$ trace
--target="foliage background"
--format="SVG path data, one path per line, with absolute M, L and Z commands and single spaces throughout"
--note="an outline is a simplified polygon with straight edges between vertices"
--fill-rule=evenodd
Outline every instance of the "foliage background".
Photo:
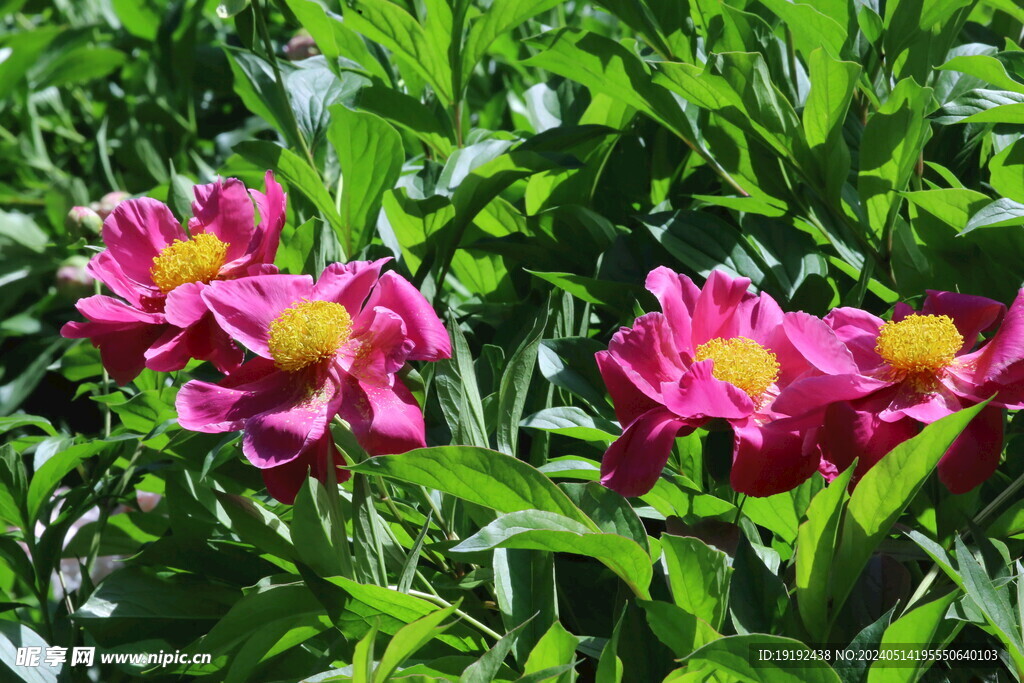
M 988 484 L 954 497 L 927 476 L 963 419 L 938 423 L 848 496 L 816 477 L 790 494 L 738 501 L 727 485 L 728 445 L 712 432 L 680 439 L 666 477 L 643 499 L 627 501 L 593 483 L 600 455 L 619 430 L 592 357 L 616 329 L 656 303 L 639 285 L 656 264 L 700 277 L 717 268 L 749 278 L 784 306 L 820 315 L 841 304 L 885 314 L 897 300 L 914 302 L 929 288 L 1011 299 L 1024 280 L 1024 12 L 1013 0 L 727 0 L 490 0 L 215 1 L 193 0 L 4 0 L 0 5 L 0 425 L 5 437 L 0 482 L 1 651 L 8 667 L 20 643 L 95 644 L 103 651 L 210 651 L 211 666 L 146 671 L 124 665 L 94 672 L 103 681 L 205 677 L 212 680 L 383 680 L 399 665 L 406 675 L 458 680 L 915 680 L 918 668 L 784 669 L 751 667 L 751 644 L 914 642 L 995 647 L 1002 663 L 976 674 L 988 680 L 1020 680 L 1023 662 L 1021 540 L 1024 535 L 1020 417 L 1008 420 L 1006 460 Z M 330 261 L 390 256 L 446 317 L 456 350 L 453 359 L 407 373 L 427 416 L 429 443 L 465 445 L 367 461 L 338 498 L 312 481 L 293 507 L 274 503 L 237 450 L 237 437 L 186 433 L 174 421 L 173 396 L 187 377 L 214 377 L 203 365 L 169 377 L 146 371 L 127 388 L 109 384 L 93 347 L 58 337 L 76 299 L 92 289 L 57 275 L 100 243 L 88 226 L 64 221 L 69 210 L 117 189 L 162 200 L 187 219 L 193 183 L 231 175 L 256 188 L 270 167 L 289 191 L 289 219 L 277 264 L 286 272 L 318 273 Z M 61 558 L 84 568 L 81 587 L 63 597 L 53 586 Z M 288 62 L 283 47 L 302 28 L 323 55 Z M 95 585 L 88 571 L 109 554 L 126 557 L 114 575 Z M 24 680 L 84 680 L 84 670 L 64 666 Z M 139 511 L 136 490 L 162 496 L 153 512 Z M 966 679 L 967 672 L 935 665 L 937 680 Z M 95 521 L 74 524 L 95 507 Z

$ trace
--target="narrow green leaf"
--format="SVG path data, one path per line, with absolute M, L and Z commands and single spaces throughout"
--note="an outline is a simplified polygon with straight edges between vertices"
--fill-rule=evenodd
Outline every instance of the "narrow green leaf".
M 798 658 L 810 660 L 808 647 L 797 640 L 763 634 L 752 634 L 725 637 L 714 641 L 698 649 L 684 660 L 690 668 L 709 666 L 718 674 L 727 674 L 744 683 L 842 683 L 838 674 L 825 663 L 820 661 L 808 661 L 805 666 L 793 666 L 793 660 Z M 770 650 L 774 652 L 789 651 L 789 658 L 782 661 L 761 658 L 761 650 Z
M 401 664 L 428 642 L 445 631 L 446 627 L 440 624 L 455 612 L 456 606 L 452 606 L 438 610 L 419 619 L 402 628 L 393 636 L 380 660 L 379 664 L 373 674 L 373 683 L 385 683 Z

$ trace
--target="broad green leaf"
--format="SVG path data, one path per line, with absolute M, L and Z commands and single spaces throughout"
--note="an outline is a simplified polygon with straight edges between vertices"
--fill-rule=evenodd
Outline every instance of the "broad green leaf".
M 6 100 L 22 80 L 28 71 L 50 44 L 64 29 L 58 27 L 49 26 L 30 30 L 20 30 L 14 31 L 0 38 L 0 54 L 4 57 L 0 63 L 0 99 Z
M 648 624 L 659 640 L 671 649 L 676 657 L 681 658 L 689 656 L 697 649 L 721 637 L 707 622 L 675 604 L 665 602 L 641 600 L 637 602 L 645 611 Z
M 997 588 L 974 556 L 957 534 L 955 542 L 958 571 L 963 583 L 964 590 L 981 611 L 999 639 L 1007 648 L 1018 669 L 1024 669 L 1024 641 L 1022 637 L 1021 626 L 1017 621 L 1011 603 L 1008 587 Z
M 634 541 L 618 535 L 593 531 L 590 527 L 558 514 L 536 510 L 524 510 L 503 515 L 454 547 L 449 552 L 477 552 L 500 548 L 539 550 L 574 553 L 596 558 L 607 566 L 628 584 L 636 595 L 645 599 L 649 598 L 648 589 L 652 575 L 651 560 L 646 551 Z
M 530 653 L 524 668 L 524 675 L 532 674 L 551 668 L 572 664 L 575 658 L 575 651 L 579 641 L 558 622 L 556 621 L 538 642 Z M 572 671 L 568 671 L 553 679 L 561 683 L 569 683 L 575 679 Z
M 546 327 L 548 319 L 547 309 L 543 308 L 537 315 L 532 326 L 519 346 L 513 353 L 506 364 L 500 381 L 498 393 L 498 407 L 497 442 L 498 450 L 513 456 L 517 455 L 517 449 L 520 421 L 534 372 L 540 341 Z
M 218 491 L 213 492 L 232 521 L 232 530 L 244 541 L 250 543 L 262 552 L 271 554 L 292 562 L 299 561 L 287 526 L 280 518 L 251 499 Z
M 856 467 L 852 465 L 815 496 L 807 510 L 807 520 L 800 526 L 796 549 L 796 593 L 797 605 L 805 628 L 812 638 L 823 640 L 827 638 L 828 624 L 828 600 L 832 562 L 836 552 L 837 536 L 847 496 L 847 488 Z
M 967 189 L 935 189 L 903 193 L 903 197 L 910 201 L 914 206 L 924 210 L 961 232 L 978 209 L 988 198 L 982 193 Z
M 515 641 L 519 635 L 519 630 L 526 624 L 524 623 L 509 631 L 489 650 L 477 660 L 467 667 L 459 679 L 459 683 L 490 683 L 497 679 L 497 675 L 505 658 L 510 652 Z
M 390 83 L 390 77 L 387 71 L 373 55 L 361 37 L 343 24 L 341 17 L 325 9 L 316 0 L 285 0 L 288 6 L 316 42 L 317 47 L 326 58 L 329 65 L 336 64 L 338 58 L 342 57 L 354 61 L 369 73 L 380 78 L 386 83 Z
M 0 417 L 0 436 L 12 430 L 24 427 L 31 426 L 36 428 L 51 436 L 57 436 L 57 431 L 46 417 L 21 414 L 17 414 L 7 417 Z
M 353 576 L 352 560 L 344 520 L 338 507 L 337 497 L 333 501 L 324 484 L 312 477 L 307 477 L 295 498 L 290 528 L 290 532 L 298 558 L 320 576 L 332 575 Z
M 527 20 L 558 5 L 561 0 L 494 0 L 487 9 L 474 21 L 470 24 L 461 53 L 461 77 L 463 82 L 467 81 L 472 72 L 496 38 L 510 31 Z
M 24 530 L 31 528 L 31 520 L 26 519 L 26 498 L 28 485 L 25 467 L 20 455 L 16 452 L 11 444 L 7 443 L 0 446 L 0 518 Z
M 354 0 L 343 7 L 345 25 L 387 48 L 404 59 L 406 64 L 427 80 L 441 99 L 450 105 L 455 99 L 452 81 L 452 71 L 447 59 L 448 53 L 447 46 L 438 45 L 435 30 L 428 33 L 412 15 L 400 6 L 386 0 Z M 432 12 L 427 23 L 438 21 Z
M 510 631 L 521 628 L 510 646 L 515 659 L 522 666 L 533 647 L 558 617 L 557 603 L 558 597 L 555 581 L 553 552 L 496 548 L 493 552 L 494 585 L 497 601 L 505 628 Z
M 946 595 L 912 610 L 890 624 L 883 634 L 879 647 L 890 647 L 914 643 L 928 643 L 931 648 L 936 642 L 935 636 L 940 629 L 949 608 L 959 595 L 959 591 L 952 591 Z M 867 683 L 909 683 L 916 681 L 925 664 L 907 661 L 908 666 L 896 667 L 872 664 L 868 672 Z
M 846 26 L 839 23 L 836 17 L 831 16 L 823 9 L 816 8 L 814 4 L 790 2 L 786 0 L 762 0 L 762 3 L 785 22 L 792 34 L 794 46 L 806 59 L 810 59 L 812 53 L 817 50 L 824 50 L 831 56 L 837 59 L 840 55 L 846 38 Z M 796 79 L 796 74 L 790 74 L 789 79 Z
M 28 683 L 57 683 L 64 668 L 63 663 L 52 666 L 45 662 L 44 657 L 49 645 L 45 640 L 28 626 L 14 621 L 0 619 L 0 671 L 8 670 L 9 680 L 19 680 Z M 39 665 L 34 667 L 16 666 L 18 649 L 27 647 L 39 648 Z
M 349 469 L 357 472 L 380 476 L 430 487 L 502 513 L 530 510 L 553 512 L 573 520 L 592 530 L 598 529 L 550 479 L 526 463 L 496 451 L 466 446 L 448 446 L 412 450 L 403 454 L 375 456 Z
M 135 567 L 130 567 L 116 572 L 103 582 L 72 615 L 75 620 L 92 622 L 109 619 L 142 620 L 155 620 L 165 623 L 172 620 L 201 620 L 220 619 L 239 598 L 239 592 L 235 589 L 207 582 L 193 575 L 179 574 L 166 579 L 155 576 Z
M 897 193 L 905 189 L 922 147 L 931 132 L 923 116 L 931 96 L 931 89 L 919 87 L 911 78 L 899 82 L 886 102 L 868 121 L 861 140 L 858 190 L 867 212 L 870 226 L 880 237 L 890 221 L 896 205 Z
M 342 577 L 324 577 L 327 581 L 339 587 L 353 599 L 344 604 L 340 619 L 344 622 L 360 622 L 366 627 L 378 621 L 382 632 L 396 634 L 401 627 L 443 609 L 423 599 L 385 587 L 358 583 Z M 461 652 L 470 652 L 483 649 L 483 640 L 462 624 L 457 624 L 437 638 Z
M 828 197 L 837 199 L 848 174 L 849 152 L 841 135 L 843 124 L 862 68 L 856 63 L 835 60 L 822 50 L 813 50 L 808 59 L 808 67 L 811 86 L 802 116 L 802 123 L 809 153 L 813 159 L 815 170 L 825 178 L 825 186 Z
M 988 166 L 990 173 L 990 183 L 999 195 L 1020 202 L 1024 202 L 1024 140 L 1018 140 L 1001 151 L 990 160 Z
M 706 622 L 714 629 L 720 630 L 727 612 L 729 584 L 732 571 L 725 553 L 710 547 L 696 538 L 662 534 L 661 542 L 668 571 L 668 577 L 674 603 L 692 615 Z
M 800 656 L 797 652 L 806 652 L 810 649 L 801 642 L 788 638 L 763 634 L 752 634 L 725 637 L 714 641 L 693 652 L 685 661 L 690 668 L 710 667 L 718 674 L 728 674 L 730 679 L 747 683 L 841 683 L 838 674 L 823 662 L 809 662 L 804 666 L 793 666 L 792 660 Z M 780 652 L 789 650 L 791 658 L 783 661 L 769 660 L 761 655 L 762 651 Z
M 838 612 L 872 553 L 916 494 L 948 448 L 975 415 L 986 405 L 986 401 L 943 418 L 925 427 L 921 433 L 897 446 L 864 475 L 851 496 L 842 525 L 839 545 L 833 565 L 833 579 L 831 592 L 833 609 Z
M 289 102 L 298 128 L 309 147 L 315 154 L 325 138 L 329 137 L 336 150 L 340 152 L 333 136 L 335 116 L 331 111 L 335 108 L 353 107 L 360 89 L 371 82 L 366 76 L 352 72 L 343 72 L 338 76 L 328 68 L 323 57 L 315 57 L 298 62 L 302 66 L 287 74 L 283 81 L 289 94 Z
M 1024 224 L 1024 204 L 1020 203 L 1008 198 L 1000 198 L 984 207 L 972 216 L 960 234 L 964 234 L 979 228 L 989 228 L 1015 226 Z
M 373 683 L 385 683 L 400 665 L 429 641 L 443 633 L 447 627 L 440 624 L 453 614 L 457 607 L 453 605 L 427 615 L 409 624 L 401 629 L 392 637 L 373 674 Z
M 1014 79 L 1008 74 L 1003 63 L 994 57 L 987 55 L 964 55 L 955 57 L 937 68 L 944 70 L 951 70 L 965 73 L 980 79 L 998 88 L 1024 94 L 1024 83 Z
M 32 521 L 36 519 L 41 505 L 49 498 L 54 490 L 67 474 L 76 468 L 85 459 L 111 446 L 111 443 L 97 440 L 92 442 L 74 445 L 64 449 L 47 460 L 34 473 L 29 483 L 26 500 L 29 517 Z
M 384 193 L 393 188 L 401 172 L 404 156 L 403 146 L 399 133 L 385 121 L 374 114 L 356 111 L 342 105 L 330 106 L 331 122 L 328 132 L 329 139 L 337 154 L 341 173 L 341 194 L 338 202 L 341 219 L 351 237 L 349 252 L 354 254 L 372 238 Z
M 588 303 L 607 306 L 615 310 L 624 311 L 631 310 L 633 302 L 639 294 L 640 290 L 633 285 L 602 280 L 567 273 L 549 272 L 541 272 L 526 270 L 532 275 L 546 281 Z
M 623 496 L 595 482 L 579 484 L 571 483 L 562 484 L 561 488 L 566 492 L 576 505 L 592 519 L 602 531 L 616 534 L 633 540 L 645 550 L 649 550 L 649 541 L 644 526 L 631 505 Z
M 618 429 L 613 422 L 597 416 L 591 416 L 581 409 L 574 406 L 549 408 L 530 415 L 521 422 L 521 427 L 540 430 L 587 441 L 597 441 L 609 443 L 617 438 L 616 433 Z
M 51 87 L 66 87 L 105 77 L 123 65 L 127 59 L 127 55 L 119 50 L 105 47 L 83 46 L 68 51 L 49 64 L 40 80 L 35 86 L 40 89 Z

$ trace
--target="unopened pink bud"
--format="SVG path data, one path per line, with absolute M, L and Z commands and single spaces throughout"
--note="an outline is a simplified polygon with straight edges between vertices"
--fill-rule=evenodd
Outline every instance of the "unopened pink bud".
M 71 234 L 76 236 L 90 233 L 95 234 L 99 234 L 102 227 L 103 219 L 97 212 L 87 207 L 81 206 L 75 206 L 69 212 L 65 220 L 65 225 L 67 229 Z
M 115 191 L 106 194 L 101 198 L 97 204 L 96 211 L 101 218 L 105 220 L 119 203 L 131 197 L 129 193 L 121 191 Z
M 300 61 L 321 54 L 314 40 L 310 35 L 300 32 L 293 37 L 286 45 L 284 49 L 285 56 L 291 61 Z

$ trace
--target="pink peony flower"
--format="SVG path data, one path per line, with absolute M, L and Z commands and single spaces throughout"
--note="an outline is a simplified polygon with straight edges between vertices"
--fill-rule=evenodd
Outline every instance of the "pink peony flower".
M 766 496 L 791 489 L 815 473 L 820 457 L 815 444 L 804 439 L 808 430 L 819 424 L 825 405 L 836 396 L 859 395 L 861 383 L 875 384 L 852 374 L 856 368 L 851 354 L 821 320 L 804 313 L 784 313 L 768 294 L 754 295 L 746 292 L 751 280 L 714 271 L 700 290 L 689 278 L 661 266 L 648 275 L 646 286 L 659 299 L 663 312 L 646 314 L 615 334 L 607 350 L 595 355 L 624 432 L 608 449 L 602 461 L 602 484 L 627 496 L 642 495 L 652 488 L 667 461 L 675 439 L 719 418 L 735 432 L 731 484 L 735 490 L 754 496 Z
M 211 282 L 261 273 L 277 273 L 273 263 L 285 217 L 285 195 L 269 170 L 266 175 L 267 195 L 246 188 L 235 178 L 195 187 L 194 217 L 188 221 L 190 238 L 165 204 L 147 198 L 126 200 L 117 205 L 103 225 L 102 238 L 108 249 L 92 258 L 86 270 L 124 300 L 101 294 L 79 300 L 76 307 L 88 321 L 66 323 L 60 333 L 68 338 L 88 338 L 99 349 L 104 366 L 119 385 L 131 381 L 145 367 L 162 372 L 182 369 L 191 358 L 211 361 L 222 373 L 234 370 L 242 361 L 242 351 L 217 327 L 201 296 Z M 256 226 L 253 199 L 262 219 Z
M 259 356 L 218 384 L 191 380 L 176 396 L 180 425 L 197 432 L 222 432 L 244 429 L 243 453 L 261 470 L 270 494 L 282 502 L 292 502 L 309 469 L 320 480 L 326 479 L 329 454 L 342 465 L 327 426 L 336 414 L 348 422 L 361 445 L 372 455 L 402 452 L 425 445 L 423 415 L 412 394 L 395 375 L 408 360 L 437 360 L 450 357 L 450 342 L 446 330 L 424 297 L 406 280 L 392 272 L 379 275 L 385 260 L 330 265 L 315 284 L 308 275 L 267 275 L 211 284 L 202 295 L 220 326 Z M 349 474 L 341 469 L 337 480 L 343 481 Z
M 853 353 L 860 374 L 877 382 L 879 386 L 859 396 L 830 406 L 817 438 L 823 450 L 822 471 L 827 477 L 848 467 L 856 456 L 860 458 L 855 476 L 859 477 L 898 444 L 916 434 L 921 426 L 995 395 L 994 399 L 968 426 L 938 464 L 939 479 L 954 493 L 966 493 L 987 479 L 996 470 L 1003 445 L 1003 408 L 1024 408 L 1024 288 L 1008 310 L 1000 303 L 984 297 L 929 290 L 920 313 L 903 303 L 898 304 L 889 323 L 860 309 L 838 308 L 824 319 Z M 980 334 L 998 328 L 993 336 L 978 347 Z

